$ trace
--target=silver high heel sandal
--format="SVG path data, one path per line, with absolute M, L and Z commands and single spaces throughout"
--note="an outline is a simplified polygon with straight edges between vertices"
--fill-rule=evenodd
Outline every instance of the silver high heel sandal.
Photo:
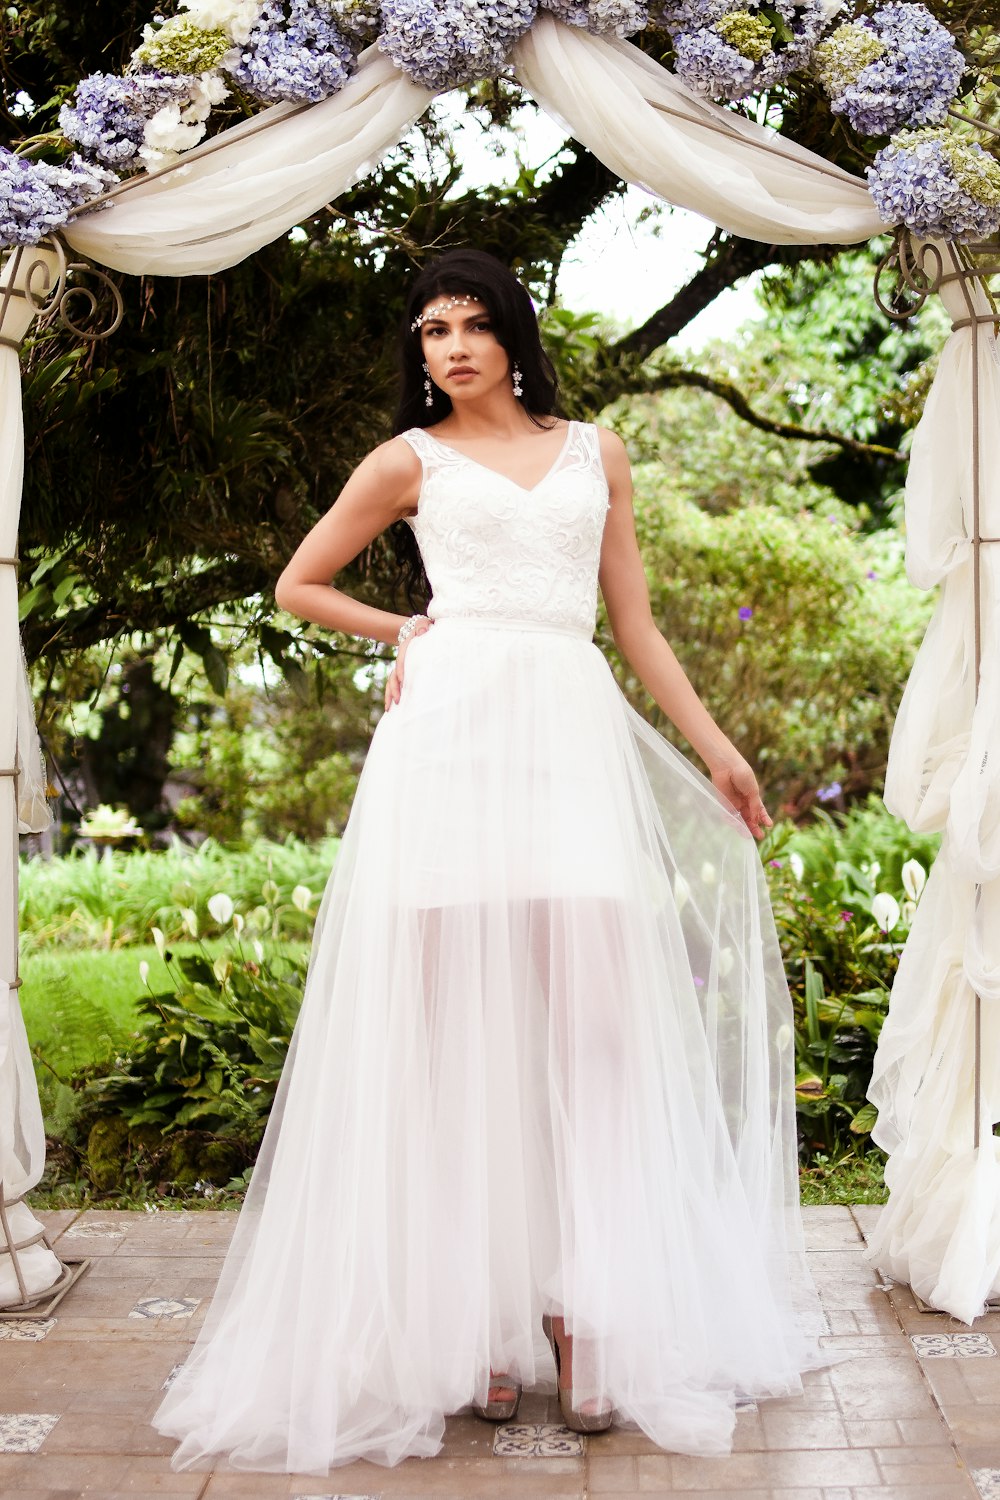
M 560 1372 L 560 1356 L 552 1319 L 549 1314 L 544 1314 L 542 1321 L 543 1331 L 549 1342 L 554 1356 L 557 1376 L 557 1388 L 560 1408 L 564 1424 L 571 1431 L 583 1434 L 589 1434 L 607 1431 L 612 1425 L 613 1409 L 610 1405 L 600 1412 L 588 1413 L 577 1408 L 574 1403 L 574 1394 L 572 1389 L 566 1390 L 558 1383 Z
M 512 1421 L 516 1415 L 521 1393 L 521 1384 L 506 1374 L 495 1375 L 491 1372 L 489 1382 L 489 1389 L 513 1390 L 514 1396 L 503 1400 L 488 1400 L 483 1404 L 472 1402 L 472 1409 L 477 1416 L 485 1420 L 500 1422 Z

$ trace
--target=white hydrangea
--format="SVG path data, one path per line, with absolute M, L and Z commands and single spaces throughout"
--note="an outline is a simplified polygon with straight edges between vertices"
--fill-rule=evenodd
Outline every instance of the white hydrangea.
M 196 24 L 206 30 L 225 30 L 236 45 L 243 46 L 249 41 L 250 33 L 260 14 L 263 0 L 181 0 L 181 4 Z
M 205 124 L 213 107 L 226 98 L 230 91 L 218 73 L 206 73 L 192 81 L 192 87 L 187 103 L 171 102 L 155 113 L 146 123 L 139 153 L 149 170 L 166 165 L 176 159 L 177 155 L 195 146 L 205 134 Z

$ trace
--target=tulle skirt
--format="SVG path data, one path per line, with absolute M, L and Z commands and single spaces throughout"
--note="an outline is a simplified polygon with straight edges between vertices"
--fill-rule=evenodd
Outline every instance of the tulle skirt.
M 536 1388 L 555 1385 L 541 1314 L 563 1314 L 573 1335 L 576 1398 L 606 1400 L 666 1449 L 723 1454 L 731 1443 L 735 1396 L 793 1393 L 816 1356 L 817 1304 L 804 1264 L 797 1193 L 790 1008 L 756 847 L 708 783 L 628 706 L 598 648 L 579 631 L 531 622 L 446 617 L 408 646 L 402 701 L 379 722 L 317 923 L 304 1004 L 250 1189 L 204 1330 L 154 1420 L 160 1432 L 178 1437 L 177 1468 L 225 1452 L 236 1467 L 321 1473 L 361 1457 L 387 1464 L 440 1449 L 445 1416 L 486 1395 L 491 1367 Z

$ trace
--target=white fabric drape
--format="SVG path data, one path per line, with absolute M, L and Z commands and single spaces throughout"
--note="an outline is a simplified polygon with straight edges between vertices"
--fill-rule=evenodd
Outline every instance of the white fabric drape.
M 737 235 L 770 243 L 855 243 L 885 231 L 864 182 L 770 130 L 696 96 L 674 76 L 630 43 L 591 35 L 545 15 L 517 41 L 512 53 L 516 76 L 538 103 L 617 174 L 671 203 L 694 211 Z
M 13 777 L 0 778 L 0 952 L 0 1179 L 5 1199 L 13 1199 L 37 1183 L 45 1164 L 45 1139 L 31 1055 L 19 1003 L 19 991 L 12 983 L 17 972 L 17 832 L 40 831 L 49 821 L 35 727 L 18 638 L 17 580 L 14 568 L 0 564 L 0 701 L 7 709 L 0 717 L 0 769 L 20 769 L 15 799 Z M 0 556 L 10 558 L 16 555 L 24 456 L 24 443 L 18 351 L 0 344 Z M 10 297 L 3 322 L 4 337 L 16 342 L 25 334 L 35 315 L 35 306 L 24 297 Z M 47 252 L 10 258 L 0 274 L 0 290 L 24 284 L 29 264 L 42 260 L 53 274 L 57 258 Z M 33 1291 L 56 1280 L 59 1268 L 54 1256 L 32 1255 Z M 19 1293 L 7 1297 L 11 1272 L 8 1259 L 0 1254 L 0 1302 L 18 1300 Z M 27 1210 L 18 1210 L 16 1232 L 23 1237 Z M 30 284 L 36 293 L 43 291 L 37 271 Z
M 341 194 L 396 144 L 435 96 L 407 79 L 377 48 L 364 52 L 356 73 L 339 93 L 307 109 L 282 103 L 234 127 L 185 159 L 184 166 L 131 185 L 108 209 L 82 214 L 67 226 L 64 237 L 71 246 L 101 264 L 133 274 L 191 275 L 213 273 L 238 263 Z
M 917 912 L 893 989 L 890 1013 L 880 1039 L 869 1096 L 880 1110 L 874 1140 L 891 1154 L 886 1176 L 892 1194 L 871 1243 L 869 1255 L 885 1272 L 911 1285 L 928 1303 L 970 1323 L 1000 1290 L 1000 1161 L 991 1128 L 1000 1117 L 1000 725 L 1000 543 L 985 540 L 980 550 L 981 610 L 981 681 L 976 693 L 973 515 L 973 427 L 978 399 L 980 535 L 1000 539 L 1000 353 L 990 324 L 955 329 L 948 340 L 912 446 L 906 496 L 907 573 L 919 588 L 941 585 L 939 602 L 909 679 L 893 733 L 884 800 L 913 829 L 944 831 L 942 849 Z M 982 998 L 981 1149 L 974 1149 L 975 995 Z M 941 297 L 955 321 L 971 314 L 959 282 L 945 284 Z M 990 311 L 981 287 L 972 296 L 976 314 Z
M 985 914 L 997 905 L 990 887 L 973 917 L 961 892 L 1000 866 L 992 748 L 997 709 L 996 549 L 987 553 L 983 700 L 974 714 L 970 684 L 968 504 L 970 335 L 955 335 L 942 361 L 914 451 L 910 507 L 912 576 L 925 585 L 945 576 L 942 601 L 907 694 L 890 770 L 890 799 L 916 826 L 949 827 L 950 866 L 941 865 L 919 911 L 912 952 L 953 956 L 931 997 L 919 987 L 920 963 L 903 964 L 872 1090 L 883 1111 L 878 1131 L 899 1162 L 882 1264 L 902 1276 L 911 1274 L 899 1241 L 914 1244 L 923 1236 L 921 1286 L 938 1287 L 941 1260 L 952 1252 L 933 1231 L 925 1235 L 914 1194 L 934 1168 L 924 1143 L 960 1140 L 970 1092 L 966 993 L 973 984 L 1000 999 L 1000 953 Z M 883 229 L 863 182 L 768 130 L 698 98 L 631 44 L 591 36 L 543 15 L 513 49 L 516 76 L 546 110 L 622 177 L 735 233 L 770 243 L 855 243 Z M 136 274 L 209 274 L 233 265 L 336 197 L 400 138 L 433 96 L 406 80 L 376 49 L 370 49 L 342 93 L 307 110 L 283 104 L 205 144 L 176 170 L 128 185 L 105 210 L 81 213 L 66 230 L 68 243 L 101 264 Z M 20 415 L 15 353 L 0 347 L 0 520 L 6 552 L 13 549 L 20 501 Z M 17 655 L 14 575 L 0 570 L 0 700 L 6 704 L 4 764 L 14 752 Z M 978 1229 L 963 1239 L 963 1277 L 980 1291 L 992 1278 L 989 1202 L 980 1195 L 970 1209 Z M 990 446 L 983 473 L 1000 474 L 996 461 L 998 380 L 986 340 L 979 363 Z M 952 1081 L 943 1098 L 920 1088 L 913 1059 L 930 1056 L 946 1034 L 953 1044 L 941 1054 Z M 955 1191 L 999 1171 L 983 1154 Z M 4 934 L 0 976 L 9 977 L 14 951 Z M 0 837 L 15 838 L 9 811 L 0 812 Z M 916 1152 L 921 1168 L 904 1181 L 909 1148 Z M 1000 513 L 983 528 L 1000 536 Z M 26 1118 L 37 1108 L 20 1090 Z M 26 737 L 23 759 L 37 760 Z

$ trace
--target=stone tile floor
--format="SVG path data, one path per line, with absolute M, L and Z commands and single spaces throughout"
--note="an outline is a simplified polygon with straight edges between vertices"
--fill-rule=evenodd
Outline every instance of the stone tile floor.
M 418 1500 L 440 1497 L 605 1500 L 672 1494 L 706 1500 L 1000 1500 L 1000 1312 L 987 1315 L 971 1331 L 943 1316 L 920 1314 L 906 1288 L 886 1288 L 862 1258 L 863 1238 L 879 1209 L 812 1208 L 804 1210 L 811 1264 L 824 1301 L 831 1348 L 850 1357 L 808 1377 L 802 1398 L 749 1405 L 739 1413 L 734 1453 L 727 1458 L 697 1459 L 663 1453 L 635 1431 L 617 1431 L 580 1441 L 560 1427 L 554 1402 L 526 1393 L 516 1426 L 497 1431 L 469 1415 L 449 1420 L 443 1453 L 433 1460 L 410 1460 L 392 1471 L 361 1463 L 333 1471 L 330 1479 L 236 1473 L 221 1462 L 211 1473 L 171 1473 L 170 1448 L 148 1425 L 164 1384 L 185 1356 L 203 1317 L 234 1222 L 229 1213 L 64 1212 L 44 1215 L 60 1251 L 93 1256 L 93 1265 L 45 1324 L 0 1319 L 0 1496 L 21 1500 L 172 1496 L 203 1500 L 237 1497 Z

